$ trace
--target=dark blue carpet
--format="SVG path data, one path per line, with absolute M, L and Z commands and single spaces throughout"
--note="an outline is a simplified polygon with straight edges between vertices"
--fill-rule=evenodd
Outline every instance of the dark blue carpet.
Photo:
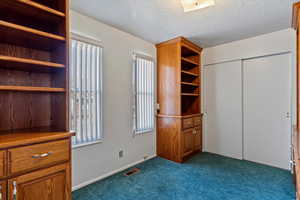
M 129 177 L 123 175 L 124 172 L 120 173 L 81 189 L 73 192 L 73 200 L 295 200 L 295 192 L 291 174 L 287 171 L 246 161 L 242 161 L 207 153 L 203 153 L 195 156 L 184 164 L 179 164 L 159 158 L 155 158 L 136 166 L 141 169 L 141 172 Z

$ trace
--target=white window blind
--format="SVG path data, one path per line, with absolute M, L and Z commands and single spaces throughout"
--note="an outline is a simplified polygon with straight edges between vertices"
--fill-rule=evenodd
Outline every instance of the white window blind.
M 154 106 L 155 94 L 154 83 L 155 79 L 154 72 L 155 68 L 153 59 L 145 56 L 136 54 L 134 57 L 134 97 L 134 134 L 139 134 L 153 131 L 154 127 L 154 113 L 155 115 Z
M 76 132 L 76 137 L 73 137 L 73 146 L 79 146 L 88 144 L 98 142 L 102 139 L 102 48 L 95 44 L 82 40 L 78 40 L 76 36 L 76 39 L 72 39 L 71 44 L 70 74 L 70 129 Z

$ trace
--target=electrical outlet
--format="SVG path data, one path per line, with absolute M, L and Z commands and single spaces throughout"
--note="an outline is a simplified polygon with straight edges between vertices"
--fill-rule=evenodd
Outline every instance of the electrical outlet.
M 121 158 L 125 155 L 124 154 L 123 150 L 120 150 L 119 153 L 119 158 Z

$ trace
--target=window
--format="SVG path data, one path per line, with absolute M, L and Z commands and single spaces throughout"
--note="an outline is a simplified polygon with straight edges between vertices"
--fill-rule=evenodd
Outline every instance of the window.
M 136 54 L 134 57 L 134 115 L 134 134 L 140 134 L 153 131 L 154 127 L 154 103 L 155 98 L 154 79 L 154 63 L 153 59 L 146 56 Z
M 70 129 L 76 132 L 76 137 L 73 138 L 73 146 L 81 146 L 101 141 L 102 137 L 102 47 L 98 45 L 96 41 L 95 42 L 90 39 L 87 39 L 73 34 L 71 44 L 70 75 Z

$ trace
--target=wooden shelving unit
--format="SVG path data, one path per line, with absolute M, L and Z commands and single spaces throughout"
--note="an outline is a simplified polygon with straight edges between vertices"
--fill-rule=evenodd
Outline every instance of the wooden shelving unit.
M 157 147 L 158 155 L 167 159 L 178 162 L 183 162 L 186 157 L 197 151 L 201 151 L 202 147 L 201 109 L 201 90 L 200 86 L 201 80 L 200 60 L 201 48 L 182 37 L 180 37 L 169 41 L 161 43 L 157 45 L 158 59 L 158 102 L 160 106 L 157 123 L 158 130 L 157 133 Z
M 52 199 L 63 200 L 71 200 L 71 138 L 74 134 L 69 131 L 68 106 L 68 82 L 69 10 L 69 0 L 0 0 L 0 7 L 0 127 L 0 182 L 2 199 L 44 199 L 48 197 Z
M 56 130 L 63 131 L 68 131 L 68 115 L 67 111 L 68 81 L 68 43 L 69 38 L 68 29 L 68 2 L 64 0 L 49 0 L 45 1 L 33 0 L 1 0 L 0 3 L 0 102 L 0 112 L 7 114 L 0 116 L 0 132 L 14 132 L 14 130 L 25 129 L 33 132 L 38 127 L 49 126 Z M 16 117 L 17 109 L 21 107 L 31 113 L 28 118 L 20 117 Z M 39 114 L 43 110 L 49 114 Z M 43 109 L 40 108 L 43 104 Z

